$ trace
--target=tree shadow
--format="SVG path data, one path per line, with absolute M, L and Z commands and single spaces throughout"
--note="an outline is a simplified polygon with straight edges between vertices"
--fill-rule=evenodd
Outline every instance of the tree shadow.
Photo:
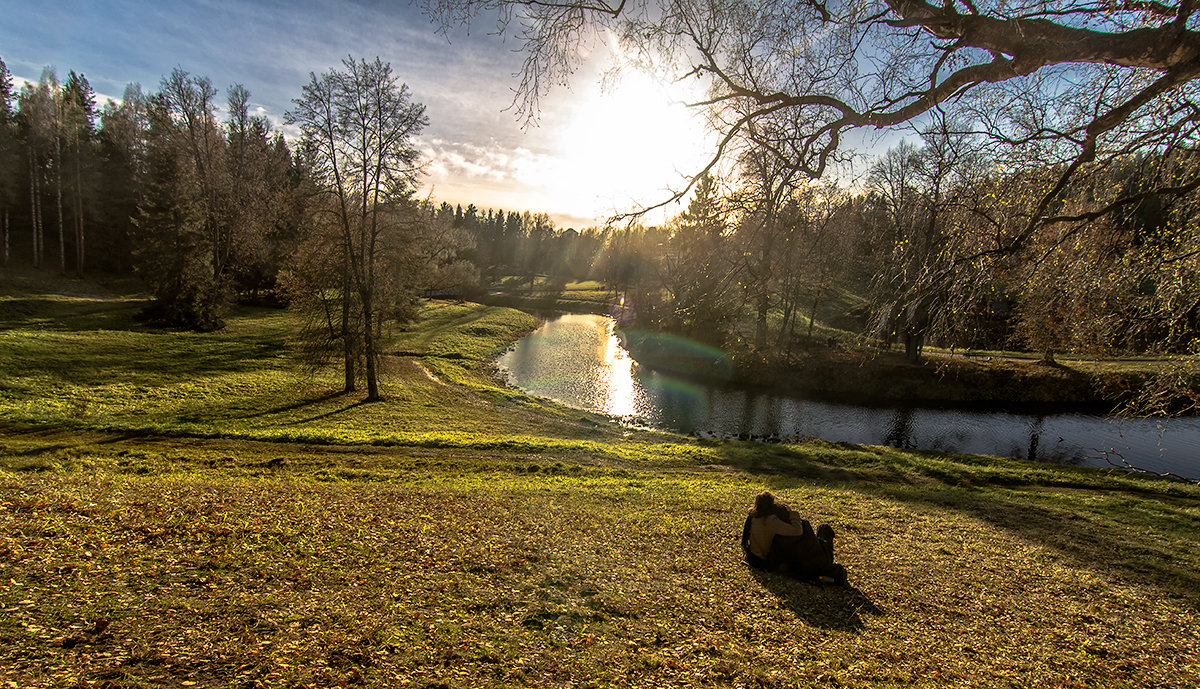
M 305 398 L 289 404 L 277 406 L 272 408 L 249 414 L 242 415 L 242 418 L 257 418 L 286 412 L 293 411 L 334 399 L 344 394 L 342 391 L 331 391 L 326 393 Z
M 282 341 L 270 338 L 245 338 L 240 340 L 211 337 L 157 337 L 157 333 L 101 330 L 86 340 L 86 345 L 77 349 L 72 357 L 62 358 L 63 342 L 50 338 L 40 338 L 21 343 L 19 355 L 3 363 L 3 374 L 12 377 L 46 377 L 85 386 L 105 384 L 118 380 L 130 385 L 154 386 L 222 374 L 259 373 L 265 370 L 278 370 L 282 365 L 279 360 Z
M 848 583 L 842 586 L 814 584 L 797 580 L 782 574 L 763 571 L 748 567 L 753 577 L 766 589 L 776 596 L 799 619 L 807 625 L 824 629 L 859 633 L 864 628 L 863 615 L 881 616 L 885 613 L 859 589 Z
M 133 317 L 138 309 L 144 307 L 148 300 L 140 299 L 106 298 L 67 299 L 52 295 L 4 299 L 0 304 L 0 330 L 36 327 L 41 330 L 65 332 L 96 330 L 125 330 L 142 331 L 148 329 L 136 322 Z
M 357 407 L 370 403 L 366 400 L 360 400 L 343 407 L 310 417 L 292 422 L 290 425 L 296 425 L 313 422 L 334 416 L 351 410 Z
M 1135 586 L 1151 586 L 1169 598 L 1185 599 L 1192 607 L 1200 606 L 1200 571 L 1191 563 L 1182 561 L 1167 548 L 1158 546 L 1147 530 L 1161 530 L 1160 537 L 1172 542 L 1191 541 L 1194 545 L 1200 532 L 1200 517 L 1196 516 L 1200 500 L 1130 491 L 1112 491 L 1102 488 L 1078 488 L 1079 493 L 1090 493 L 1092 501 L 1103 500 L 1105 492 L 1113 492 L 1113 505 L 1141 501 L 1133 509 L 1146 523 L 1137 523 L 1132 516 L 1126 521 L 1116 512 L 1105 514 L 1103 505 L 1093 507 L 1091 512 L 1043 503 L 1033 498 L 1039 487 L 1028 485 L 1026 495 L 1018 488 L 999 495 L 994 491 L 922 491 L 913 486 L 893 486 L 880 489 L 879 494 L 900 501 L 959 511 L 1056 552 L 1078 566 Z M 1149 515 L 1164 509 L 1172 510 L 1159 519 Z

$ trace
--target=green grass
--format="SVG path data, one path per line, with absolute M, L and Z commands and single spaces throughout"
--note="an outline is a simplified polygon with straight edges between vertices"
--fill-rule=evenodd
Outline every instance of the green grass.
M 614 292 L 598 281 L 562 281 L 543 276 L 537 276 L 531 291 L 527 277 L 514 276 L 501 279 L 496 286 L 501 291 L 487 295 L 486 303 L 540 312 L 563 311 L 579 313 L 597 313 L 604 314 L 610 311 L 614 297 Z
M 1200 485 L 1004 459 L 817 442 L 777 445 L 694 439 L 629 429 L 503 388 L 488 373 L 492 354 L 537 322 L 508 308 L 434 302 L 387 343 L 381 404 L 338 393 L 337 371 L 307 376 L 289 354 L 290 315 L 274 310 L 237 311 L 222 331 L 200 335 L 142 328 L 131 318 L 140 303 L 136 294 L 0 285 L 0 687 L 571 686 L 1072 686 L 1189 687 L 1200 683 Z M 839 558 L 850 570 L 849 588 L 821 588 L 745 569 L 736 546 L 742 519 L 755 493 L 764 489 L 838 531 Z
M 595 420 L 505 390 L 486 372 L 497 350 L 537 325 L 535 318 L 511 309 L 443 303 L 428 303 L 419 322 L 396 334 L 383 361 L 382 404 L 362 404 L 359 397 L 338 395 L 342 380 L 336 371 L 309 375 L 293 358 L 286 340 L 295 323 L 287 311 L 249 308 L 232 314 L 222 331 L 202 334 L 141 328 L 131 318 L 142 302 L 120 300 L 106 312 L 105 328 L 87 329 L 78 320 L 93 318 L 70 308 L 54 308 L 53 325 L 32 318 L 0 334 L 0 417 L 10 422 L 106 431 L 337 443 L 368 443 L 456 446 L 494 444 L 496 436 L 557 435 L 576 427 L 583 438 L 612 437 L 613 429 L 599 429 Z

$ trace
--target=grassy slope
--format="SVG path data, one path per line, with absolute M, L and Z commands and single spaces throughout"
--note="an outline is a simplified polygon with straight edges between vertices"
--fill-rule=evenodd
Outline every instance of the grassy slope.
M 359 683 L 376 686 L 944 686 L 1193 686 L 1200 681 L 1200 490 L 1195 486 L 997 459 L 813 443 L 789 446 L 697 441 L 624 429 L 496 387 L 482 371 L 495 344 L 533 325 L 514 311 L 440 304 L 389 346 L 388 402 L 368 406 L 334 394 L 338 376 L 301 376 L 286 354 L 287 316 L 278 312 L 243 312 L 221 333 L 198 335 L 142 330 L 128 319 L 135 302 L 113 295 L 37 296 L 27 286 L 0 301 L 0 519 L 0 686 L 323 686 Z M 745 507 L 763 487 L 839 530 L 840 559 L 851 569 L 851 588 L 823 589 L 749 571 L 739 564 L 736 541 Z
M 496 291 L 487 295 L 486 303 L 539 312 L 565 312 L 606 314 L 611 311 L 616 294 L 598 281 L 567 282 L 561 283 L 540 275 L 535 279 L 532 291 L 528 282 L 519 277 L 511 277 L 501 280 Z

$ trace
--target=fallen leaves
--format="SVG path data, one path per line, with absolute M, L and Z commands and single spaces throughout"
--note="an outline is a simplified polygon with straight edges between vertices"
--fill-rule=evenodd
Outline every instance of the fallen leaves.
M 642 686 L 862 684 L 928 682 L 934 671 L 959 684 L 985 686 L 1121 677 L 1126 684 L 1183 684 L 1196 673 L 1197 625 L 1185 602 L 1117 583 L 992 525 L 947 508 L 898 502 L 846 489 L 799 488 L 806 510 L 848 527 L 837 545 L 856 589 L 819 588 L 771 575 L 755 575 L 740 564 L 736 538 L 746 498 L 758 488 L 737 477 L 652 473 L 638 477 L 452 474 L 430 469 L 393 482 L 315 484 L 287 476 L 234 477 L 218 473 L 151 477 L 74 474 L 5 476 L 0 526 L 0 680 L 21 686 L 163 684 L 186 686 L 506 686 L 513 683 Z

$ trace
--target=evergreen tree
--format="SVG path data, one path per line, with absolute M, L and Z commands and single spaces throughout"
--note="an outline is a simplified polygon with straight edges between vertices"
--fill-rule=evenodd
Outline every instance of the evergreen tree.
M 213 270 L 205 189 L 197 183 L 187 135 L 176 121 L 170 100 L 158 93 L 149 99 L 146 162 L 147 181 L 135 223 L 138 231 L 135 251 L 136 269 L 156 297 L 156 304 L 144 314 L 153 321 L 201 330 L 212 330 L 220 327 L 223 303 L 216 288 Z
M 727 214 L 715 180 L 710 175 L 703 175 L 696 186 L 696 191 L 686 210 L 677 218 L 663 262 L 663 273 L 672 308 L 670 328 L 706 340 L 719 339 L 733 316 L 731 284 L 738 280 L 726 248 Z
M 137 232 L 133 220 L 138 217 L 138 204 L 142 197 L 146 178 L 148 119 L 147 99 L 139 85 L 131 84 L 125 90 L 121 103 L 108 102 L 102 110 L 97 138 L 95 191 L 96 219 L 90 242 L 92 247 L 90 264 L 95 268 L 116 272 L 127 272 L 133 270 L 133 240 Z

